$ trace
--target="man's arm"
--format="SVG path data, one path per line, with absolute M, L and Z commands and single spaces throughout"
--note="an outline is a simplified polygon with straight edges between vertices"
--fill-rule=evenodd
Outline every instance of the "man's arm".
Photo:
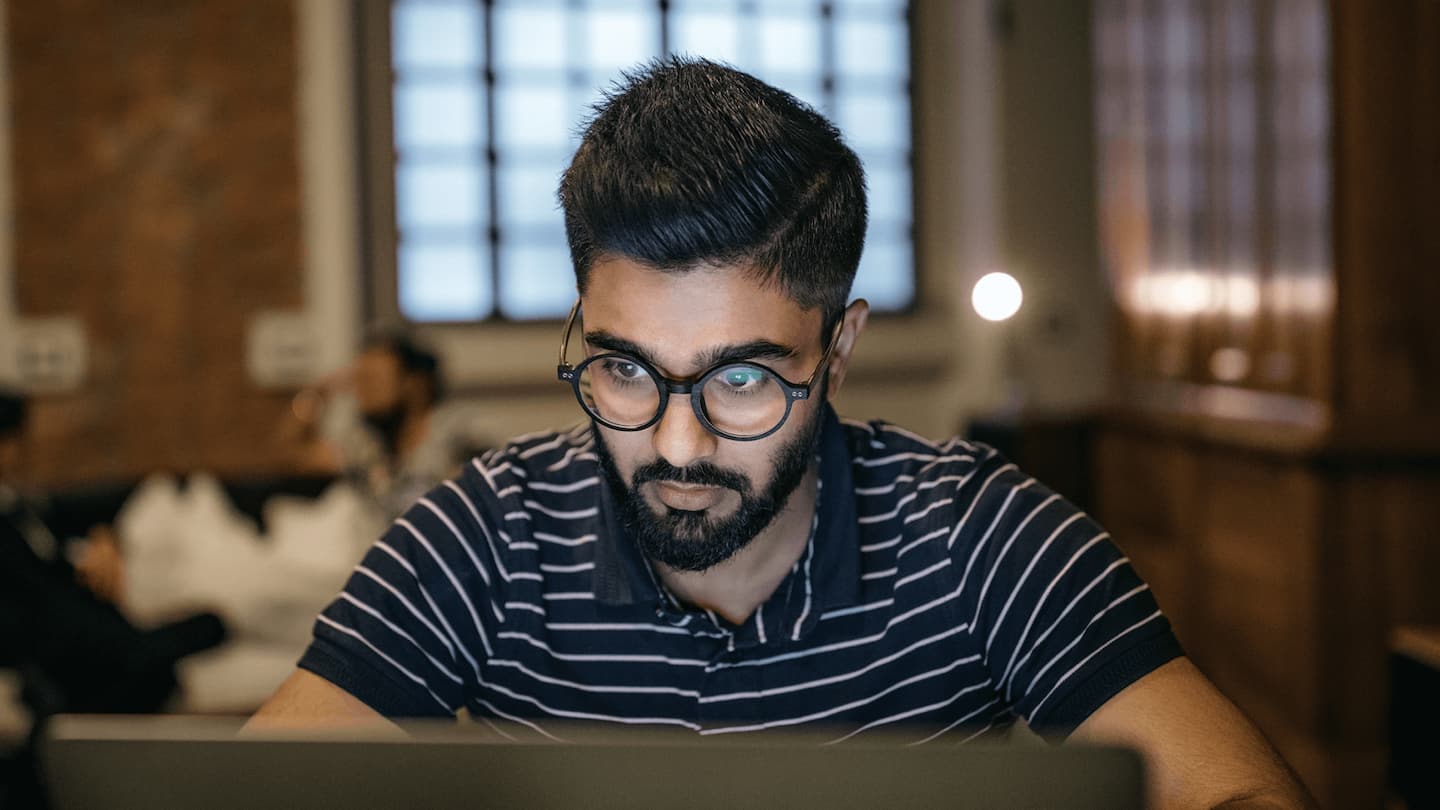
M 1125 745 L 1139 750 L 1147 763 L 1149 806 L 1157 808 L 1208 808 L 1212 807 L 1307 808 L 1315 806 L 1294 774 L 1260 732 L 1187 658 L 1180 657 L 1163 665 L 1114 696 L 1086 719 L 1069 738 L 1074 741 Z
M 245 725 L 246 731 L 307 728 L 396 728 L 390 721 L 358 699 L 329 681 L 306 670 L 297 669 L 277 690 Z

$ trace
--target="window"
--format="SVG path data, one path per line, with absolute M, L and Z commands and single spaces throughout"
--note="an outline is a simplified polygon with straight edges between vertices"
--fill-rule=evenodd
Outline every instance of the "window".
M 573 276 L 555 191 L 589 108 L 622 70 L 665 53 L 701 55 L 745 69 L 809 102 L 837 124 L 864 162 L 870 190 L 871 224 L 854 294 L 868 298 L 878 312 L 907 309 L 915 299 L 911 163 L 910 58 L 907 4 L 901 0 L 523 0 L 397 0 L 366 19 L 362 47 L 369 82 L 383 89 L 368 114 L 372 247 L 372 314 L 426 323 L 548 319 L 562 316 L 573 301 Z

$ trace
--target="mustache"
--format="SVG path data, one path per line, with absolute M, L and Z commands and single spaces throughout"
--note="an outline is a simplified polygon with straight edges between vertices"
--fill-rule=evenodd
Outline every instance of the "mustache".
M 632 476 L 632 488 L 648 482 L 671 482 L 685 484 L 728 488 L 744 494 L 749 493 L 751 488 L 748 478 L 736 472 L 722 468 L 708 462 L 698 462 L 682 468 L 674 466 L 661 457 L 636 469 Z

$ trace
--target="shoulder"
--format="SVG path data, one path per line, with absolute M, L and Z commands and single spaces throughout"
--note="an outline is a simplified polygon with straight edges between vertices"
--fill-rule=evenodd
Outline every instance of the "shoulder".
M 956 437 L 938 441 L 929 439 L 900 427 L 879 421 L 861 422 L 844 418 L 841 423 L 846 435 L 851 464 L 851 474 L 858 492 L 882 488 L 900 496 L 947 485 L 947 490 L 988 468 L 1007 464 L 993 448 Z

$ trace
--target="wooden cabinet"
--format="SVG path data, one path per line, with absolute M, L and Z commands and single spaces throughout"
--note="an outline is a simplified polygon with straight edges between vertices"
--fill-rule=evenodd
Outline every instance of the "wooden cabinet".
M 1440 4 L 1427 0 L 1244 0 L 1095 1 L 1100 239 L 1117 315 L 1114 401 L 1096 442 L 1096 512 L 1148 580 L 1192 657 L 1273 738 L 1327 808 L 1378 806 L 1384 790 L 1387 636 L 1401 623 L 1440 624 L 1440 257 Z

